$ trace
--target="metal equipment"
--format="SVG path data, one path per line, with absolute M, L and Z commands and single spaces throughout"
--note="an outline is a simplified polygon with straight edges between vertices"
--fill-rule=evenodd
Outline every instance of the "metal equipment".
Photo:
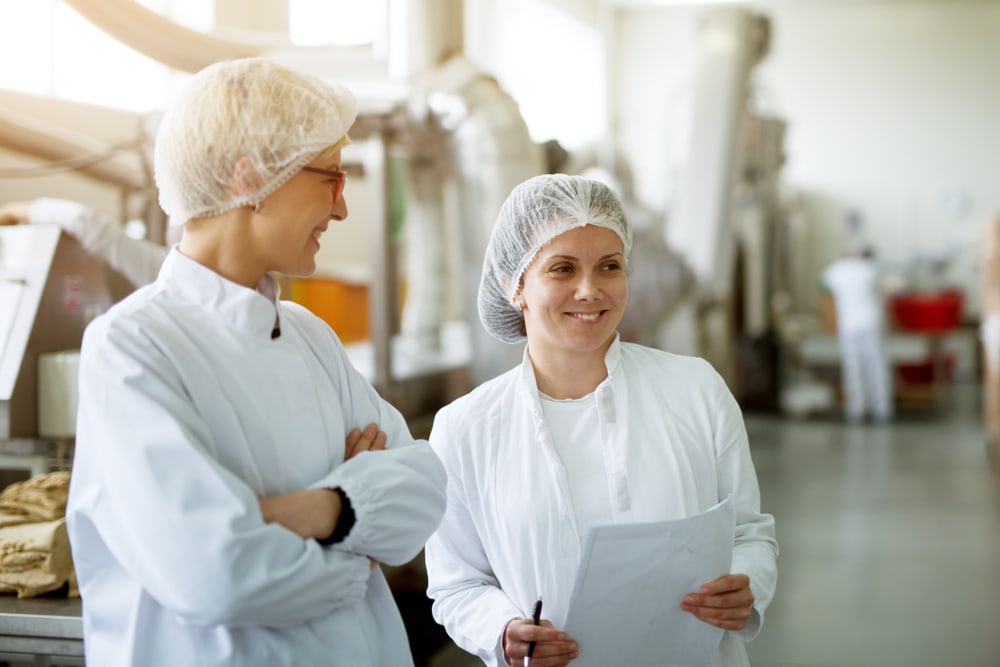
M 37 467 L 27 457 L 42 455 L 31 445 L 40 444 L 38 425 L 38 359 L 41 354 L 79 348 L 85 326 L 94 317 L 110 307 L 112 301 L 106 283 L 102 262 L 85 251 L 77 241 L 54 226 L 43 225 L 31 226 L 0 227 L 0 467 Z

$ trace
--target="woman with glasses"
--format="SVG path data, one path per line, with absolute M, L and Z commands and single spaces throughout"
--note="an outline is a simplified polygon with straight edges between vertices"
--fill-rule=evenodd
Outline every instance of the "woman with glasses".
M 392 666 L 413 664 L 401 618 L 377 562 L 403 564 L 417 555 L 444 513 L 444 470 L 426 442 L 414 442 L 403 419 L 350 364 L 334 331 L 304 308 L 281 299 L 272 271 L 301 276 L 312 274 L 324 231 L 348 215 L 340 153 L 356 115 L 356 101 L 348 90 L 257 58 L 218 63 L 196 74 L 163 118 L 156 141 L 154 161 L 161 206 L 184 235 L 168 254 L 155 282 L 132 294 L 89 325 L 82 344 L 77 439 L 67 519 L 83 604 L 87 663 L 104 666 L 313 665 Z
M 153 242 L 128 236 L 123 227 L 85 205 L 71 200 L 44 197 L 33 200 L 9 202 L 0 206 L 0 226 L 22 224 L 54 224 L 78 240 L 87 251 L 107 262 L 110 267 L 124 276 L 133 285 L 138 287 L 154 282 L 169 249 Z M 330 185 L 332 200 L 335 204 L 340 199 L 346 180 L 346 172 L 339 170 L 329 170 L 306 166 L 301 170 L 326 176 Z M 167 246 L 172 246 L 180 236 L 182 226 L 176 225 L 168 230 Z

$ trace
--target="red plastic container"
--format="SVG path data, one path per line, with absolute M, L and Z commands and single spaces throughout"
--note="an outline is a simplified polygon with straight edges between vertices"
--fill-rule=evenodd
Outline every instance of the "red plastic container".
M 930 384 L 937 382 L 952 381 L 954 377 L 956 360 L 954 354 L 949 354 L 941 360 L 939 368 L 935 368 L 933 360 L 929 360 L 922 363 L 908 364 L 897 364 L 895 368 L 897 372 L 899 381 L 908 384 Z M 940 377 L 935 377 L 935 373 L 939 373 Z
M 926 333 L 943 333 L 959 327 L 964 300 L 962 293 L 953 289 L 932 293 L 909 293 L 891 296 L 889 305 L 892 315 L 898 328 L 903 330 Z

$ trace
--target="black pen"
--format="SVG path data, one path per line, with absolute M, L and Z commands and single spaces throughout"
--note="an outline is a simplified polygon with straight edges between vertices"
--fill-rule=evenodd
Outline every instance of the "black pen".
M 539 626 L 542 607 L 542 598 L 540 594 L 534 606 L 532 617 L 533 625 Z M 535 646 L 535 641 L 530 641 L 528 645 L 526 654 L 523 660 L 523 667 L 529 667 Z

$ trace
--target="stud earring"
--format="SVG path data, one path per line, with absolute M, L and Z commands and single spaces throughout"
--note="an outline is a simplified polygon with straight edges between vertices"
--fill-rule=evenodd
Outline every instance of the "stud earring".
M 261 202 L 256 202 L 253 208 L 254 215 L 255 214 L 259 214 L 261 210 Z

